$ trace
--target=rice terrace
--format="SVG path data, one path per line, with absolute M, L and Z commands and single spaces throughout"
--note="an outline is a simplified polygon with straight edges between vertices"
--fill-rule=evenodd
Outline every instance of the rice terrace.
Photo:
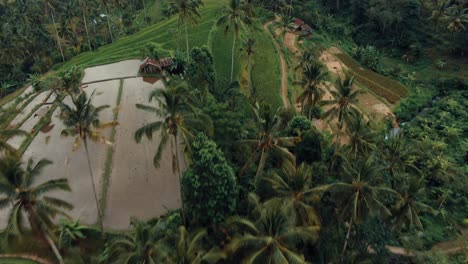
M 468 67 L 467 50 L 468 2 L 460 0 L 417 1 L 283 0 L 92 0 L 26 1 L 0 1 L 0 18 L 4 30 L 0 34 L 0 215 L 0 263 L 200 263 L 467 263 L 468 194 L 467 168 Z

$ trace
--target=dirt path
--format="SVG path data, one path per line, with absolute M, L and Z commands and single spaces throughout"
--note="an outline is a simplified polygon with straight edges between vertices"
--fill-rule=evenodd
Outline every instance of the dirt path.
M 276 38 L 277 37 L 272 35 L 272 39 L 275 46 L 280 56 L 281 68 L 281 97 L 285 108 L 290 108 L 290 104 L 288 96 L 288 70 L 286 61 L 284 57 L 284 55 L 281 50 L 281 48 L 276 39 Z M 268 21 L 270 22 L 265 23 L 263 27 L 267 32 L 269 32 L 268 27 L 275 21 Z

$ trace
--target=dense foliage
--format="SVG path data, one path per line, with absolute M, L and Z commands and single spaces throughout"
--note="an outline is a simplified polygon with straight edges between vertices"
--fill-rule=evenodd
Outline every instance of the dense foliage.
M 186 201 L 185 206 L 187 210 L 187 217 L 193 222 L 199 225 L 208 226 L 211 224 L 218 224 L 224 221 L 226 217 L 231 215 L 235 212 L 238 189 L 234 171 L 227 163 L 221 151 L 217 148 L 216 143 L 207 138 L 203 133 L 197 135 L 192 144 L 192 157 L 193 161 L 185 172 L 182 178 L 182 185 L 183 199 Z
M 230 70 L 230 80 L 219 77 L 215 46 L 190 47 L 188 25 L 203 23 L 201 0 L 161 1 L 162 14 L 178 17 L 178 25 L 185 34 L 185 47 L 167 51 L 158 43 L 148 43 L 139 54 L 157 59 L 172 55 L 173 67 L 159 73 L 166 87 L 149 93 L 149 104 L 134 107 L 154 115 L 133 133 L 135 141 L 159 137 L 153 162 L 159 168 L 165 150 L 170 148 L 173 173 L 180 178 L 181 208 L 148 220 L 132 219 L 131 230 L 116 233 L 102 228 L 102 234 L 76 222 L 62 221 L 57 226 L 52 219 L 72 206 L 65 201 L 47 196 L 50 191 L 71 190 L 66 179 L 58 179 L 39 184 L 34 182 L 48 161 L 21 163 L 20 153 L 8 144 L 9 137 L 26 133 L 9 125 L 13 113 L 3 108 L 0 113 L 0 209 L 10 209 L 5 242 L 0 248 L 1 253 L 39 252 L 49 258 L 54 254 L 59 263 L 69 263 L 245 263 L 466 263 L 466 257 L 460 249 L 460 241 L 466 238 L 468 207 L 468 125 L 468 98 L 466 76 L 466 49 L 467 2 L 462 0 L 419 1 L 415 0 L 226 0 L 213 21 L 213 27 L 220 27 L 232 41 L 223 62 Z M 0 1 L 0 13 L 3 30 L 0 34 L 0 82 L 8 82 L 1 91 L 12 91 L 10 84 L 20 84 L 31 73 L 43 73 L 53 65 L 84 50 L 97 48 L 139 28 L 138 10 L 143 8 L 145 24 L 151 22 L 144 8 L 146 1 L 71 1 L 57 1 Z M 271 25 L 280 30 L 286 30 L 294 17 L 302 18 L 315 29 L 312 37 L 300 39 L 306 49 L 295 54 L 280 50 L 292 66 L 289 78 L 295 90 L 288 93 L 299 104 L 288 109 L 275 107 L 258 97 L 252 80 L 251 55 L 258 52 L 255 37 L 262 23 L 276 16 L 278 20 Z M 95 141 L 109 143 L 99 132 L 100 128 L 116 124 L 100 122 L 98 113 L 107 106 L 92 106 L 92 100 L 78 88 L 84 71 L 78 65 L 41 79 L 36 74 L 29 77 L 35 91 L 51 90 L 59 98 L 62 118 L 67 128 L 61 134 L 76 137 L 75 148 L 83 141 L 87 155 L 90 175 L 94 188 L 93 172 L 87 146 Z M 353 67 L 394 83 L 392 96 L 374 97 L 395 105 L 395 114 L 381 121 L 366 113 L 358 104 L 367 84 L 364 77 L 347 72 L 335 78 L 319 60 L 322 49 L 334 45 L 341 49 L 340 59 L 351 61 Z M 46 242 L 44 249 L 23 244 L 24 235 L 31 241 Z M 22 218 L 27 215 L 33 234 L 26 233 Z M 240 56 L 236 40 L 241 34 L 245 35 Z M 248 66 L 236 73 L 235 63 Z M 61 100 L 71 95 L 71 107 Z M 101 208 L 94 189 L 97 208 Z M 458 65 L 451 68 L 443 62 Z M 286 36 L 278 34 L 275 41 Z M 102 212 L 97 212 L 101 224 Z

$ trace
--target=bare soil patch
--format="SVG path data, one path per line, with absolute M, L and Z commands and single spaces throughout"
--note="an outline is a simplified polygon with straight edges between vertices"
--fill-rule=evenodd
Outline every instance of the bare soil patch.
M 82 223 L 89 224 L 93 224 L 97 222 L 97 213 L 85 153 L 83 147 L 72 152 L 73 138 L 65 138 L 60 135 L 63 128 L 63 122 L 58 118 L 59 108 L 54 113 L 50 122 L 56 126 L 47 133 L 39 133 L 25 152 L 22 160 L 27 161 L 31 156 L 36 162 L 45 157 L 54 163 L 46 167 L 35 185 L 48 180 L 60 178 L 67 178 L 69 182 L 72 192 L 67 193 L 63 192 L 52 193 L 50 196 L 63 199 L 73 204 L 74 208 L 69 214 L 75 219 L 79 219 Z M 95 97 L 93 101 L 96 106 L 107 104 L 111 107 L 103 111 L 99 118 L 103 121 L 107 121 L 112 120 L 113 115 L 112 110 L 115 104 L 117 96 L 119 81 L 112 81 L 91 85 L 85 90 L 88 95 L 96 90 Z M 93 170 L 95 176 L 94 180 L 98 190 L 101 190 L 100 183 L 105 157 L 105 151 L 108 145 L 90 143 L 89 148 Z M 7 222 L 8 210 L 2 210 L 0 214 L 0 228 L 4 228 Z M 70 103 L 69 97 L 63 102 Z M 110 131 L 104 131 L 104 136 Z M 37 116 L 35 121 L 39 120 Z
M 284 41 L 284 45 L 295 54 L 299 51 L 297 47 L 296 48 L 296 43 L 297 35 L 290 32 L 286 32 L 285 35 Z
M 160 140 L 156 134 L 151 141 L 144 139 L 138 145 L 134 139 L 134 132 L 146 123 L 157 121 L 158 117 L 151 113 L 140 110 L 135 107 L 136 103 L 148 104 L 148 94 L 155 89 L 162 89 L 162 83 L 158 82 L 153 85 L 145 82 L 140 78 L 128 79 L 124 81 L 119 117 L 120 126 L 117 127 L 113 165 L 108 192 L 107 208 L 105 213 L 104 222 L 106 227 L 114 229 L 127 229 L 130 225 L 130 217 L 136 217 L 140 219 L 149 219 L 166 213 L 168 209 L 175 209 L 180 207 L 180 187 L 178 176 L 172 170 L 171 144 L 169 142 L 163 154 L 160 168 L 153 167 L 153 158 Z
M 82 81 L 82 83 L 88 83 L 97 81 L 102 80 L 117 79 L 122 78 L 133 77 L 137 76 L 140 64 L 140 60 L 127 60 L 119 62 L 105 65 L 104 65 L 87 68 L 85 70 L 85 76 Z

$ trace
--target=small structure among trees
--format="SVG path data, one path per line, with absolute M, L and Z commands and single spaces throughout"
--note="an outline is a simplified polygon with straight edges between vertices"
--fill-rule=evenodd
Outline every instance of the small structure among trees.
M 162 70 L 161 64 L 156 60 L 149 58 L 151 57 L 147 57 L 140 63 L 139 73 L 148 74 L 157 74 L 161 72 Z
M 162 72 L 164 70 L 169 70 L 171 66 L 173 61 L 171 57 L 161 58 L 163 59 L 157 60 L 153 59 L 149 57 L 147 57 L 141 62 L 139 70 L 140 75 L 141 74 L 158 74 Z
M 295 18 L 291 26 L 293 30 L 296 34 L 308 35 L 312 34 L 312 28 L 302 20 L 297 18 Z

